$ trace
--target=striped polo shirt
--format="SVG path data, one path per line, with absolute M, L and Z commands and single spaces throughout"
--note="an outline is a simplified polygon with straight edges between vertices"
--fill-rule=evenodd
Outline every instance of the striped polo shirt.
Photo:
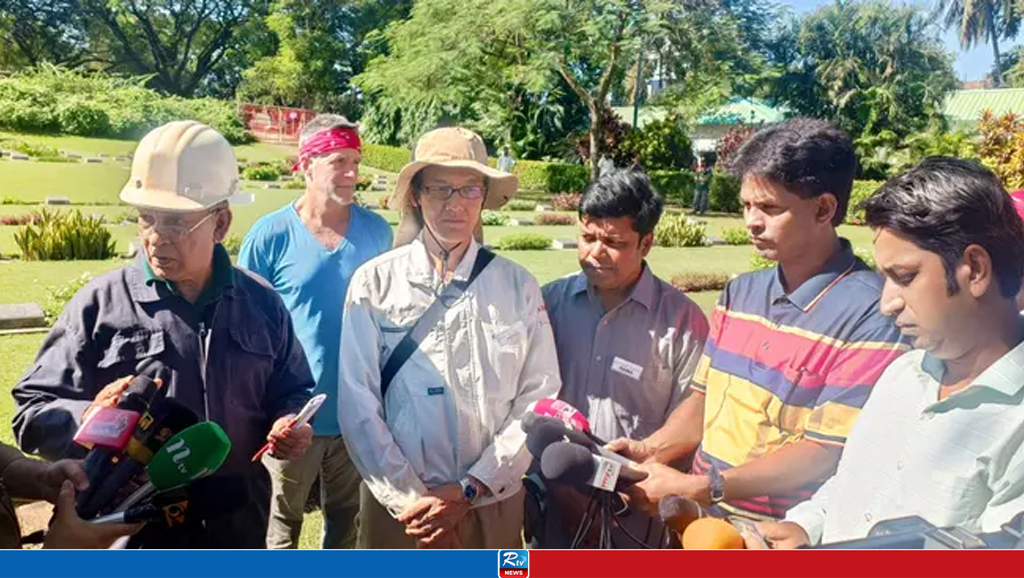
M 848 241 L 841 239 L 841 248 L 818 273 L 787 295 L 782 285 L 778 266 L 738 277 L 727 285 L 712 316 L 710 333 L 691 387 L 706 394 L 703 441 L 694 460 L 693 473 L 704 474 L 713 466 L 721 472 L 757 459 L 803 439 L 841 447 L 881 372 L 906 349 L 893 322 L 878 311 L 883 280 L 853 253 Z M 727 512 L 763 519 L 780 519 L 790 507 L 809 498 L 821 483 L 817 482 L 790 493 L 730 501 L 719 505 Z

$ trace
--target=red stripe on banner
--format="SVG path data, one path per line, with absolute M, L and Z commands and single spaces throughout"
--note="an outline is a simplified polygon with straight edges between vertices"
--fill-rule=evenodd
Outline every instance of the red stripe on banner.
M 731 551 L 733 552 L 666 550 L 620 550 L 574 551 L 530 550 L 529 578 L 615 578 L 624 577 L 645 578 L 696 577 L 735 578 L 743 577 L 770 578 L 886 578 L 892 577 L 923 578 L 949 578 L 969 576 L 1000 578 L 1024 576 L 1021 552 L 1009 550 L 944 551 L 938 550 L 903 551 L 863 550 Z

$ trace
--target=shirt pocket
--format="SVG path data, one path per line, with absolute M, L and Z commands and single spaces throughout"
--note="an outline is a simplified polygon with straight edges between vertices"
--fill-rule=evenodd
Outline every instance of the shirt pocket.
M 523 322 L 518 320 L 511 323 L 490 323 L 482 322 L 483 340 L 482 347 L 486 350 L 481 360 L 485 377 L 484 386 L 490 388 L 485 391 L 488 396 L 494 396 L 494 401 L 507 403 L 514 399 L 518 391 L 519 375 L 525 360 L 527 349 L 527 329 Z M 496 383 L 492 383 L 488 376 L 494 376 Z
M 932 500 L 924 499 L 931 503 L 919 503 L 920 513 L 933 523 L 941 526 L 960 524 L 968 520 L 978 518 L 991 497 L 990 492 L 980 475 L 937 469 L 933 466 L 928 477 L 930 482 L 928 490 L 920 490 L 924 496 L 930 496 Z
M 165 337 L 163 331 L 159 329 L 152 330 L 146 329 L 135 329 L 131 330 L 121 330 L 114 334 L 109 345 L 97 365 L 98 369 L 108 370 L 121 365 L 125 366 L 123 370 L 114 371 L 128 375 L 134 373 L 135 365 L 141 360 L 158 356 L 165 351 Z
M 270 336 L 265 329 L 243 327 L 232 325 L 228 331 L 230 337 L 227 354 L 216 351 L 214 342 L 210 350 L 211 357 L 222 355 L 226 356 L 227 372 L 225 382 L 222 386 L 227 390 L 227 401 L 230 405 L 251 411 L 264 418 L 263 404 L 267 382 L 271 379 L 274 369 L 274 351 Z M 212 358 L 208 363 L 208 367 L 217 367 Z M 208 371 L 207 378 L 208 383 L 214 377 Z
M 404 384 L 408 400 L 395 417 L 393 431 L 397 443 L 422 480 L 427 481 L 445 480 L 454 481 L 455 472 L 453 467 L 455 463 L 454 444 L 458 434 L 449 407 L 452 403 L 450 388 L 439 382 L 431 384 L 420 381 L 415 384 Z

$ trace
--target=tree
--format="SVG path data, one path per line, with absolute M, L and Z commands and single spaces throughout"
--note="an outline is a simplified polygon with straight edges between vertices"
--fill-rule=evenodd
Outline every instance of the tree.
M 24 67 L 33 67 L 46 63 L 76 67 L 84 62 L 87 46 L 79 15 L 75 12 L 76 0 L 0 0 L 0 68 L 14 69 Z
M 992 45 L 995 63 L 1000 63 L 1002 59 L 999 47 L 999 40 L 1013 38 L 1020 29 L 1020 7 L 1012 0 L 939 0 L 936 7 L 936 15 L 943 15 L 946 28 L 956 26 L 962 48 L 966 49 L 987 42 Z M 993 81 L 997 87 L 1003 84 L 1002 72 L 997 65 L 993 71 Z
M 863 2 L 840 2 L 820 9 L 800 21 L 795 58 L 775 83 L 780 100 L 799 113 L 831 119 L 856 138 L 889 130 L 901 138 L 928 125 L 940 116 L 945 96 L 957 86 L 950 56 L 945 50 L 935 27 L 922 12 L 910 7 L 896 7 L 879 0 L 870 0 Z

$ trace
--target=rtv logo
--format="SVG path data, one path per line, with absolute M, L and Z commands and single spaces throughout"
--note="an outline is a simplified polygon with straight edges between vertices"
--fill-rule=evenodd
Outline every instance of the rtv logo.
M 526 550 L 501 550 L 498 552 L 499 560 L 499 570 L 498 574 L 499 578 L 528 578 L 529 574 L 529 552 Z

